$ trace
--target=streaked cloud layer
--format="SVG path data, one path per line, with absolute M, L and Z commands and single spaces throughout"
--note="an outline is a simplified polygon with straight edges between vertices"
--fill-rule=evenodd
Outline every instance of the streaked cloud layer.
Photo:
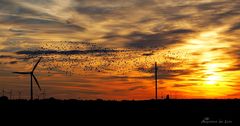
M 216 0 L 202 0 L 197 2 L 189 0 L 185 2 L 180 2 L 172 0 L 168 1 L 169 0 L 133 0 L 127 1 L 121 0 L 117 1 L 93 0 L 89 1 L 79 0 L 68 0 L 64 1 L 58 0 L 45 0 L 41 1 L 33 0 L 21 0 L 17 1 L 9 0 L 1 0 L 1 31 L 5 33 L 2 35 L 5 39 L 1 41 L 38 40 L 88 40 L 105 43 L 109 46 L 125 46 L 136 47 L 145 45 L 147 46 L 162 46 L 166 44 L 172 44 L 182 40 L 186 33 L 193 33 L 206 30 L 221 25 L 226 25 L 232 28 L 228 31 L 234 31 L 239 29 L 238 15 L 239 15 L 239 0 Z
M 16 78 L 16 76 L 10 74 L 7 70 L 30 69 L 34 57 L 43 56 L 45 59 L 40 67 L 41 74 L 39 78 L 43 77 L 43 84 L 52 92 L 61 98 L 77 97 L 79 95 L 85 98 L 100 98 L 135 99 L 142 99 L 151 98 L 153 93 L 152 80 L 152 65 L 156 60 L 159 64 L 160 70 L 159 78 L 161 83 L 159 87 L 166 93 L 175 92 L 178 97 L 185 97 L 189 98 L 198 97 L 238 97 L 236 90 L 239 88 L 237 76 L 239 72 L 239 56 L 240 6 L 240 0 L 187 0 L 183 1 L 173 0 L 87 0 L 0 0 L 0 52 L 1 80 L 8 78 Z M 70 77 L 65 76 L 65 72 L 74 74 Z M 73 78 L 64 81 L 60 77 Z M 1 87 L 10 88 L 7 84 L 3 84 Z M 79 78 L 83 73 L 86 74 L 84 78 Z M 11 83 L 16 86 L 13 81 L 7 81 L 6 83 Z M 99 81 L 104 85 L 98 85 Z M 145 91 L 145 95 L 140 93 Z M 217 82 L 219 86 L 214 85 Z M 46 76 L 47 72 L 50 77 Z

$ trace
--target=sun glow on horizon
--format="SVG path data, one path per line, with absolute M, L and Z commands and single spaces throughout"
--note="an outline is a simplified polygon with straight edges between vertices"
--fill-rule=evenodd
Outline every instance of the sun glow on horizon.
M 230 86 L 227 86 L 231 84 L 233 85 L 237 83 L 232 82 L 229 80 L 231 76 L 225 69 L 231 68 L 233 65 L 235 61 L 233 57 L 224 50 L 232 46 L 231 43 L 219 39 L 224 35 L 220 33 L 227 27 L 221 27 L 216 29 L 215 29 L 204 32 L 198 34 L 194 37 L 190 37 L 183 46 L 178 46 L 177 48 L 181 49 L 182 48 L 189 50 L 190 55 L 189 58 L 189 62 L 190 64 L 194 63 L 195 68 L 188 68 L 190 69 L 194 69 L 194 72 L 189 75 L 189 77 L 183 77 L 186 78 L 192 78 L 197 81 L 193 81 L 194 85 L 189 87 L 185 87 L 180 90 L 176 89 L 177 91 L 193 90 L 201 92 L 200 94 L 195 93 L 197 98 L 201 94 L 202 97 L 214 98 L 228 95 L 233 93 L 234 89 Z M 188 69 L 186 64 L 185 69 Z M 183 81 L 182 83 L 187 83 Z M 193 92 L 192 95 L 194 94 Z

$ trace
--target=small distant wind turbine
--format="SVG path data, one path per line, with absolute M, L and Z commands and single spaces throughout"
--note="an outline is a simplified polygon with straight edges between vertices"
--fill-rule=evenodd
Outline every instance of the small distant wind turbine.
M 12 98 L 13 93 L 11 89 L 9 92 L 9 98 L 12 99 Z
M 40 91 L 41 91 L 41 88 L 39 84 L 37 79 L 34 74 L 34 71 L 39 63 L 41 59 L 41 56 L 38 61 L 34 66 L 32 70 L 33 71 L 27 72 L 14 72 L 12 73 L 21 74 L 30 74 L 30 79 L 31 77 L 30 84 L 31 84 L 30 87 L 30 92 L 31 98 L 30 96 L 31 100 L 33 100 L 33 86 L 32 82 L 33 84 L 32 79 L 33 77 L 35 81 Z
M 21 96 L 22 92 L 20 90 L 18 93 L 19 98 L 18 96 L 18 99 L 21 99 Z
M 3 88 L 2 92 L 2 96 L 5 96 L 5 90 Z
M 45 99 L 46 95 L 46 93 L 45 88 L 41 94 L 42 95 L 42 99 Z

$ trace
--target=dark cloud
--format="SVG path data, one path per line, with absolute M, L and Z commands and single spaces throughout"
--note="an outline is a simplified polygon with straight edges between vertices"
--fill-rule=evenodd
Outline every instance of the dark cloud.
M 176 29 L 178 30 L 174 30 L 166 32 L 166 35 L 170 35 L 179 34 L 186 34 L 193 33 L 196 31 L 189 29 Z
M 27 0 L 27 2 L 35 4 L 41 4 L 39 5 L 44 4 L 53 4 L 55 2 L 52 0 L 40 0 L 42 1 L 36 0 Z
M 96 85 L 86 84 L 82 84 L 78 86 L 81 87 L 86 87 L 87 88 L 92 87 L 96 87 Z
M 145 89 L 147 87 L 143 86 L 135 86 L 133 87 L 132 87 L 127 90 L 132 91 L 139 89 Z
M 95 95 L 100 94 L 104 94 L 104 92 L 95 91 L 91 90 L 82 90 L 84 91 L 80 91 L 78 92 L 82 94 Z
M 21 36 L 29 34 L 36 34 L 38 30 L 34 29 L 28 30 L 30 29 L 19 29 L 15 28 L 11 28 L 8 30 L 16 36 Z
M 3 44 L 4 48 L 0 49 L 0 52 L 15 52 L 21 50 L 23 50 L 30 47 L 33 49 L 37 47 L 36 46 L 40 43 L 37 42 L 42 41 L 44 40 L 40 39 L 34 39 L 26 37 L 19 36 L 19 37 L 16 36 L 14 37 L 9 38 L 2 42 L 1 43 L 2 46 Z M 26 44 L 28 46 L 21 46 L 22 44 Z M 23 34 L 25 33 L 21 33 L 19 34 Z
M 97 15 L 101 14 L 102 15 L 111 14 L 111 13 L 113 9 L 114 8 L 110 9 L 112 8 L 98 7 L 85 7 L 79 6 L 77 7 L 76 8 L 77 12 L 79 12 L 81 14 L 93 15 Z
M 233 46 L 231 50 L 229 49 L 225 51 L 227 53 L 225 54 L 231 55 L 235 60 L 236 58 L 235 62 L 232 63 L 232 65 L 222 70 L 224 73 L 224 71 L 228 72 L 239 71 L 240 69 L 240 62 L 239 64 L 240 60 L 239 62 L 240 56 L 240 47 L 238 44 L 234 46 L 234 48 Z
M 133 87 L 126 89 L 114 89 L 113 92 L 119 92 L 117 93 L 121 92 L 125 92 L 134 91 L 140 89 L 146 89 L 146 86 L 133 86 Z
M 182 80 L 176 77 L 184 75 L 189 75 L 193 73 L 194 71 L 195 70 L 180 69 L 174 70 L 174 69 L 167 66 L 161 65 L 163 66 L 158 65 L 158 78 L 161 79 L 177 80 Z M 154 67 L 150 68 L 138 67 L 140 68 L 137 68 L 138 71 L 146 73 L 150 73 L 154 74 Z M 151 77 L 146 77 L 149 78 L 154 78 L 154 76 L 149 76 Z
M 2 18 L 0 18 L 0 22 L 4 24 L 4 23 L 13 24 L 18 24 L 25 25 L 25 27 L 28 26 L 32 25 L 36 25 L 38 26 L 42 25 L 46 27 L 47 26 L 51 26 L 50 28 L 51 30 L 51 27 L 57 28 L 59 31 L 61 27 L 62 29 L 62 30 L 58 32 L 63 32 L 64 29 L 62 28 L 67 28 L 72 30 L 73 31 L 84 31 L 85 29 L 85 28 L 78 25 L 71 24 L 67 24 L 67 23 L 55 20 L 46 19 L 36 18 L 21 17 L 12 15 L 8 15 L 10 16 L 6 16 Z M 41 30 L 41 27 L 36 27 L 32 28 L 29 29 L 35 29 L 35 31 L 39 30 Z M 56 33 L 58 31 L 55 30 Z M 17 30 L 13 31 L 16 32 L 16 31 Z M 49 29 L 44 29 L 47 30 Z M 18 32 L 20 32 L 19 30 Z M 38 31 L 40 32 L 42 31 Z
M 2 23 L 18 23 L 20 21 L 19 23 L 23 22 L 25 24 L 23 20 L 18 20 L 13 20 L 17 17 L 22 17 L 42 18 L 43 17 L 47 19 L 50 19 L 54 16 L 52 16 L 47 13 L 46 13 L 23 6 L 20 5 L 13 0 L 1 0 L 0 3 L 0 10 L 1 14 L 0 21 Z M 40 0 L 42 1 L 34 0 L 29 0 L 26 2 L 36 5 L 36 4 L 43 5 L 45 4 L 46 5 L 52 4 L 54 2 L 51 0 Z M 31 20 L 27 20 L 26 19 L 26 23 L 31 23 Z M 37 23 L 41 21 L 32 20 L 35 23 Z M 22 1 L 19 3 L 23 3 L 27 1 Z M 10 22 L 7 22 L 8 21 Z
M 13 2 L 15 1 L 9 0 L 1 0 L 0 3 L 0 12 L 4 12 L 8 14 L 16 14 L 14 15 L 23 14 L 34 14 L 32 13 L 36 14 L 37 12 L 36 13 L 34 12 L 30 9 L 20 6 L 15 3 Z
M 175 84 L 171 87 L 186 87 L 196 85 L 194 84 Z
M 86 50 L 82 51 L 78 50 L 69 50 L 65 51 L 49 50 L 37 50 L 35 51 L 19 51 L 15 53 L 19 54 L 34 55 L 50 55 L 54 54 L 65 55 L 83 54 L 90 54 L 101 53 L 105 54 L 103 53 L 112 53 L 121 52 L 125 50 Z
M 0 58 L 6 58 L 15 59 L 15 57 L 14 56 L 6 55 L 0 55 Z
M 104 79 L 109 80 L 114 80 L 112 79 L 117 80 L 121 80 L 122 82 L 125 81 L 129 84 L 138 84 L 138 82 L 129 82 L 129 79 L 136 79 L 140 80 L 141 79 L 152 79 L 155 77 L 153 76 L 130 76 L 132 77 L 128 76 L 107 76 L 109 77 L 105 77 Z
M 236 23 L 229 29 L 229 32 L 236 31 L 236 30 L 240 30 L 240 22 Z
M 102 21 L 106 21 L 110 19 L 115 20 L 121 20 L 125 18 L 129 18 L 131 14 L 132 15 L 134 16 L 134 12 L 142 9 L 143 8 L 151 10 L 156 2 L 153 0 L 140 0 L 142 1 L 136 0 L 127 1 L 121 0 L 116 1 L 106 0 L 100 0 L 102 1 L 92 0 L 91 2 L 83 0 L 80 1 L 76 0 L 76 4 L 74 5 L 74 9 L 75 9 L 77 13 L 86 15 L 92 19 L 97 22 Z M 131 23 L 127 23 L 123 25 L 126 25 Z M 137 8 L 140 7 L 142 8 Z
M 0 59 L 10 59 L 21 60 L 25 60 L 25 61 L 30 59 L 32 58 L 18 56 L 6 55 L 0 55 Z
M 227 6 L 225 5 L 229 3 L 229 1 L 215 1 L 217 2 L 213 2 L 205 3 L 197 5 L 197 8 L 202 11 L 215 10 L 219 10 L 225 6 Z
M 235 17 L 239 16 L 240 12 L 240 1 L 238 0 L 231 0 L 229 1 L 215 1 L 207 3 L 200 4 L 196 5 L 196 8 L 198 8 L 202 18 L 203 16 L 204 18 L 204 19 L 200 25 L 203 26 L 215 25 L 215 26 L 223 24 L 229 23 L 228 21 Z
M 233 10 L 229 10 L 221 13 L 215 14 L 214 15 L 211 19 L 210 21 L 214 21 L 214 20 L 220 22 L 225 23 L 224 20 L 224 19 L 227 20 L 237 16 L 239 16 L 240 12 L 240 9 L 231 9 Z M 213 23 L 215 22 L 211 22 Z
M 240 69 L 240 64 L 238 63 L 237 63 L 233 65 L 229 68 L 224 69 L 221 71 L 225 72 L 224 71 L 228 72 L 239 71 Z
M 95 1 L 95 0 L 90 2 L 88 1 L 82 0 L 84 1 L 77 1 L 76 5 L 73 7 L 76 12 L 81 15 L 83 14 L 89 17 L 95 21 L 104 21 L 110 19 L 115 19 L 121 17 L 123 17 L 122 12 L 122 11 L 126 10 L 126 7 L 124 7 L 124 3 L 128 3 L 129 2 L 121 1 L 114 1 L 114 2 L 107 0 L 99 1 Z M 120 4 L 117 4 L 118 3 Z
M 14 28 L 10 28 L 9 31 L 11 32 L 20 33 L 25 32 L 23 33 L 35 32 L 33 30 L 31 31 L 32 30 L 19 29 Z
M 3 62 L 1 60 L 0 64 L 8 64 L 13 65 L 11 64 L 16 64 L 20 61 L 15 61 Z
M 194 33 L 195 33 L 195 31 L 188 29 L 178 29 L 176 30 L 171 30 L 166 32 L 151 34 L 147 34 L 136 32 L 131 34 L 125 37 L 130 41 L 130 42 L 126 44 L 126 47 L 139 48 L 156 48 L 166 46 L 173 44 L 179 43 L 182 42 L 182 37 L 184 37 L 189 34 Z
M 238 0 L 228 0 L 230 1 L 222 0 L 224 1 L 220 0 L 218 1 L 204 2 L 186 3 L 182 2 L 182 4 L 173 4 L 176 6 L 164 7 L 158 7 L 154 8 L 154 12 L 158 15 L 162 15 L 165 19 L 166 22 L 165 22 L 161 24 L 166 25 L 169 23 L 172 25 L 174 25 L 176 21 L 183 21 L 195 26 L 196 29 L 201 29 L 204 27 L 213 26 L 217 26 L 228 23 L 232 20 L 231 19 L 236 17 L 239 16 L 240 12 L 240 1 Z M 159 19 L 157 20 L 161 20 L 163 19 Z
M 10 61 L 9 64 L 15 64 L 19 61 Z
M 194 8 L 194 6 L 192 5 L 174 5 L 176 6 L 162 7 L 155 7 L 154 9 L 154 13 L 156 13 L 158 15 L 163 15 L 166 20 L 173 21 L 175 20 L 173 19 L 181 19 L 192 18 L 192 15 L 190 14 L 182 14 L 181 11 L 185 9 L 192 8 L 190 7 Z
M 151 56 L 155 54 L 152 52 L 148 53 L 144 53 L 141 55 L 146 56 Z

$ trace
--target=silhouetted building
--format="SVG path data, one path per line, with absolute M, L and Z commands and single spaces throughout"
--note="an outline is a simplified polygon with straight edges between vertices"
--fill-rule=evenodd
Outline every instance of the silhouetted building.
M 8 97 L 6 96 L 1 96 L 0 99 L 0 101 L 8 101 Z

